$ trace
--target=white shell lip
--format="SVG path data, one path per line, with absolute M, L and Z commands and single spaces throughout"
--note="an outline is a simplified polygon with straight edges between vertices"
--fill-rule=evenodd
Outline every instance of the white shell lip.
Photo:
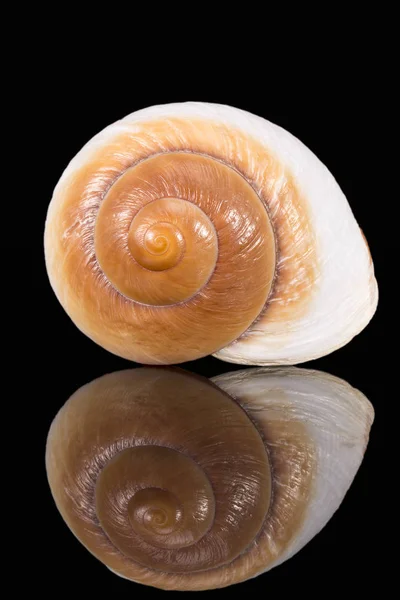
M 308 506 L 305 518 L 300 529 L 280 556 L 256 575 L 265 572 L 287 560 L 308 543 L 327 523 L 339 507 L 351 484 L 362 462 L 369 438 L 369 433 L 374 420 L 374 410 L 372 405 L 364 395 L 345 381 L 332 375 L 314 370 L 291 367 L 277 367 L 240 370 L 214 377 L 212 381 L 230 395 L 236 398 L 259 426 L 263 427 L 263 417 L 267 427 L 270 416 L 302 422 L 315 447 L 317 460 L 313 480 L 312 498 Z
M 229 363 L 258 366 L 295 365 L 315 360 L 332 353 L 346 345 L 366 328 L 376 312 L 379 296 L 378 285 L 371 265 L 368 285 L 363 284 L 364 296 L 356 291 L 352 299 L 347 294 L 337 301 L 345 305 L 351 302 L 355 305 L 353 310 L 337 327 L 335 332 L 333 326 L 325 338 L 323 329 L 315 332 L 315 337 L 306 338 L 311 332 L 313 327 L 312 318 L 299 321 L 299 331 L 295 332 L 291 330 L 268 334 L 268 327 L 256 324 L 243 334 L 243 336 L 228 346 L 213 354 L 214 357 Z M 301 343 L 301 329 L 304 325 L 304 336 Z M 336 313 L 343 314 L 343 310 L 338 306 Z M 314 299 L 314 307 L 318 306 L 318 301 Z M 297 347 L 296 340 L 300 343 Z M 313 307 L 310 307 L 311 314 Z

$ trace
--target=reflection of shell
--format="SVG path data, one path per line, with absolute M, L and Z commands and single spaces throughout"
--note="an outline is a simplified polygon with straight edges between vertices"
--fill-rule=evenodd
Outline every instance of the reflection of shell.
M 45 237 L 46 261 L 50 280 L 58 298 L 78 327 L 94 340 L 115 354 L 144 363 L 177 363 L 214 353 L 226 361 L 257 364 L 294 363 L 321 356 L 347 343 L 372 318 L 378 297 L 370 253 L 342 192 L 329 172 L 304 145 L 283 129 L 243 111 L 224 106 L 196 103 L 157 106 L 132 114 L 96 135 L 70 163 L 57 185 L 48 213 Z
M 230 373 L 214 378 L 213 383 L 180 370 L 160 369 L 139 369 L 115 373 L 96 380 L 77 391 L 59 412 L 50 429 L 46 455 L 48 478 L 55 501 L 67 524 L 86 547 L 116 573 L 129 579 L 166 589 L 201 590 L 222 587 L 251 578 L 275 566 L 294 554 L 322 528 L 340 504 L 362 460 L 373 418 L 373 408 L 362 394 L 341 380 L 321 372 L 292 369 L 260 369 Z

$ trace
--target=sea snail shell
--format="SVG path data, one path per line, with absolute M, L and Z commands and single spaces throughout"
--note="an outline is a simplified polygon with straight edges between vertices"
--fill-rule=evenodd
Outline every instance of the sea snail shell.
M 174 364 L 211 354 L 231 362 L 265 365 L 303 362 L 327 354 L 348 342 L 367 325 L 377 305 L 377 287 L 368 247 L 345 198 L 334 178 L 310 150 L 286 131 L 261 118 L 227 106 L 198 103 L 185 103 L 152 107 L 132 114 L 99 132 L 73 159 L 57 184 L 48 212 L 45 234 L 45 256 L 50 281 L 61 304 L 78 327 L 93 340 L 117 355 L 146 364 Z
M 165 589 L 200 590 L 222 587 L 248 579 L 268 570 L 287 559 L 303 547 L 326 523 L 340 504 L 362 461 L 374 415 L 372 406 L 362 394 L 338 378 L 319 372 L 294 368 L 259 369 L 233 372 L 208 380 L 177 369 L 157 368 L 140 368 L 106 375 L 79 389 L 67 402 L 53 421 L 47 441 L 46 462 L 49 483 L 57 506 L 67 524 L 83 544 L 113 571 L 128 579 Z

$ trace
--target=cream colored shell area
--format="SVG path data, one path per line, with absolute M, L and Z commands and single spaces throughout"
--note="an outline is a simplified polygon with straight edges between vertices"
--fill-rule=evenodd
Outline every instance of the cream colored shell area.
M 66 259 L 64 240 L 80 230 L 81 220 L 95 220 L 101 198 L 88 194 L 87 206 L 81 206 L 75 223 L 68 222 L 66 230 L 63 217 L 70 191 L 86 166 L 109 145 L 120 158 L 121 168 L 113 172 L 104 171 L 104 179 L 108 185 L 133 164 L 155 154 L 174 151 L 188 151 L 216 158 L 236 169 L 252 186 L 266 206 L 275 233 L 277 254 L 275 281 L 266 305 L 259 317 L 240 339 L 216 352 L 215 356 L 227 361 L 253 364 L 296 363 L 321 356 L 346 343 L 367 324 L 375 309 L 377 301 L 377 289 L 369 252 L 345 197 L 332 176 L 311 151 L 289 133 L 265 120 L 240 110 L 224 106 L 200 103 L 185 103 L 157 106 L 139 111 L 108 127 L 92 139 L 70 163 L 55 190 L 48 214 L 45 239 L 47 267 L 52 285 L 61 303 L 78 327 L 93 339 L 117 354 L 131 358 L 126 348 L 133 333 L 127 330 L 124 336 L 124 322 L 99 333 L 98 320 L 108 318 L 98 300 L 98 315 L 88 314 L 80 297 L 69 284 L 62 267 Z M 88 268 L 93 267 L 94 253 L 86 255 Z

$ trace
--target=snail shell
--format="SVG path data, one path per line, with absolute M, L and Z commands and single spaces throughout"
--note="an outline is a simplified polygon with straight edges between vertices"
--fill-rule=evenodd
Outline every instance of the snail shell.
M 259 369 L 225 374 L 210 381 L 179 370 L 142 368 L 111 374 L 96 380 L 78 390 L 58 413 L 49 432 L 46 454 L 47 473 L 52 493 L 61 515 L 79 540 L 114 572 L 128 579 L 165 589 L 200 590 L 222 587 L 248 579 L 270 569 L 290 557 L 308 542 L 328 521 L 341 502 L 362 460 L 374 414 L 372 406 L 362 394 L 340 379 L 323 373 L 298 369 Z
M 286 131 L 261 118 L 227 106 L 198 103 L 185 103 L 152 107 L 129 115 L 95 136 L 70 163 L 56 187 L 48 212 L 45 234 L 45 256 L 50 281 L 61 304 L 78 327 L 93 340 L 117 355 L 146 364 L 167 364 L 183 362 L 212 354 L 226 361 L 261 365 L 303 362 L 324 355 L 345 344 L 366 326 L 377 305 L 377 287 L 368 247 L 345 198 L 334 178 L 312 152 Z

